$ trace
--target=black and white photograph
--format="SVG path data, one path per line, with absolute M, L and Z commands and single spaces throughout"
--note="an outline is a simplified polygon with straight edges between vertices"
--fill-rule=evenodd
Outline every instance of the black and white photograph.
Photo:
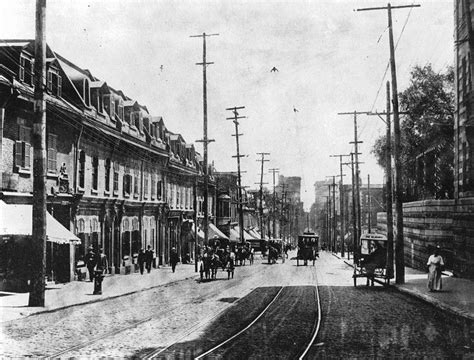
M 474 113 L 474 0 L 141 0 L 2 0 L 0 8 L 0 358 L 109 359 L 474 359 Z

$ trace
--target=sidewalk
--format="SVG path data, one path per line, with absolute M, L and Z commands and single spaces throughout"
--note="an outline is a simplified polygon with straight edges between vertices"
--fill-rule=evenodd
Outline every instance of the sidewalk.
M 472 321 L 474 321 L 474 281 L 450 276 L 450 274 L 445 274 L 449 276 L 442 276 L 442 282 L 443 290 L 438 292 L 428 292 L 427 281 L 428 273 L 407 267 L 405 267 L 405 284 L 397 285 L 392 279 L 391 284 L 400 291 L 411 295 L 430 303 L 439 308 Z M 343 260 L 339 254 L 332 254 L 350 266 L 353 266 L 352 255 L 350 260 L 347 260 L 347 253 Z
M 189 278 L 197 277 L 199 274 L 194 272 L 194 264 L 178 264 L 174 274 L 169 266 L 163 266 L 158 269 L 152 269 L 150 273 L 145 272 L 142 276 L 139 272 L 128 275 L 106 275 L 102 284 L 102 295 L 93 295 L 94 283 L 87 281 L 74 281 L 64 284 L 47 283 L 45 295 L 45 307 L 28 307 L 28 301 L 29 293 L 16 293 L 0 292 L 0 323 L 28 316 L 34 314 L 48 312 L 77 305 L 100 301 L 141 291 L 182 280 Z

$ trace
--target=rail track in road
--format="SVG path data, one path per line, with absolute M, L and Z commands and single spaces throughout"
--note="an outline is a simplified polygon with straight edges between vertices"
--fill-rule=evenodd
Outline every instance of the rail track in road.
M 197 359 L 214 358 L 247 358 L 251 356 L 257 358 L 265 356 L 267 358 L 294 358 L 303 359 L 313 345 L 317 337 L 321 322 L 321 310 L 316 273 L 311 271 L 313 286 L 287 286 L 260 288 L 260 291 L 266 291 L 266 301 L 260 304 L 260 309 L 231 329 L 222 328 L 218 325 L 224 323 L 228 320 L 218 321 L 226 315 L 236 322 L 243 319 L 234 318 L 232 314 L 242 317 L 246 317 L 242 313 L 246 308 L 245 302 L 247 298 L 242 298 L 232 307 L 202 321 L 198 324 L 189 328 L 171 344 L 163 348 L 152 351 L 140 357 L 165 359 L 172 358 L 193 358 Z M 193 333 L 198 334 L 204 341 L 184 341 Z M 258 342 L 264 338 L 273 343 L 263 344 L 263 350 Z M 207 329 L 208 333 L 202 334 L 203 327 Z M 280 349 L 275 352 L 270 352 L 276 347 Z M 262 298 L 261 292 L 257 297 Z M 247 296 L 252 298 L 252 293 Z M 303 330 L 300 325 L 305 325 Z
M 174 306 L 170 306 L 150 316 L 145 317 L 142 319 L 135 321 L 128 325 L 105 333 L 99 336 L 92 337 L 75 345 L 65 348 L 51 355 L 48 355 L 48 358 L 58 358 L 64 356 L 65 354 L 72 353 L 90 346 L 102 340 L 113 337 L 120 334 L 137 327 L 145 323 L 152 321 L 179 309 L 184 305 L 180 304 Z M 206 294 L 202 295 L 201 300 L 216 299 L 220 293 L 236 288 L 242 284 L 238 283 L 233 283 L 229 282 L 222 287 L 215 288 L 214 290 Z M 190 327 L 187 332 L 191 332 L 203 326 L 203 322 L 202 321 Z M 206 318 L 204 322 L 212 321 L 212 318 Z M 260 286 L 264 284 L 262 283 L 257 285 Z

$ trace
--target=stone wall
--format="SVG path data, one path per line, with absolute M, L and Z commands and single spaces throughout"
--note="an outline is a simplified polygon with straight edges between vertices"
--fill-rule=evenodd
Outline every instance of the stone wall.
M 440 246 L 446 263 L 446 268 L 453 271 L 456 276 L 474 278 L 474 198 L 460 199 L 456 205 L 455 200 L 428 200 L 412 202 L 403 204 L 404 224 L 405 260 L 406 266 L 422 270 L 426 270 L 426 262 L 434 246 Z M 377 227 L 380 232 L 386 232 L 386 213 L 378 213 L 377 220 Z M 396 217 L 393 224 L 396 232 Z

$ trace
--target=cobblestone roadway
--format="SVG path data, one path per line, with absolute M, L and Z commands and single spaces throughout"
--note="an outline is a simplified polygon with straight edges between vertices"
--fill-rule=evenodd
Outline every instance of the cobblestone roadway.
M 386 289 L 381 286 L 365 287 L 365 281 L 360 280 L 357 288 L 353 287 L 351 275 L 352 269 L 328 254 L 323 254 L 318 263 L 318 279 L 321 284 L 320 291 L 322 310 L 322 322 L 321 329 L 309 358 L 451 358 L 474 357 L 472 340 L 463 327 L 462 322 L 417 299 L 412 298 L 393 289 Z
M 202 337 L 203 329 L 188 333 L 193 326 L 214 315 L 230 306 L 234 300 L 246 295 L 254 287 L 263 286 L 312 285 L 312 266 L 297 268 L 292 260 L 284 264 L 270 265 L 259 264 L 237 268 L 235 280 L 221 280 L 200 284 L 191 279 L 140 293 L 111 300 L 30 317 L 4 324 L 4 333 L 9 336 L 0 340 L 3 357 L 50 356 L 70 347 L 100 336 L 106 336 L 102 340 L 75 351 L 66 353 L 63 357 L 122 357 L 139 356 L 152 349 L 164 347 L 176 341 L 185 342 Z M 448 358 L 474 355 L 470 351 L 471 341 L 455 318 L 444 314 L 431 306 L 390 289 L 358 287 L 353 288 L 350 268 L 329 254 L 322 254 L 316 264 L 322 302 L 323 327 L 308 358 L 427 357 Z M 110 333 L 140 322 L 138 326 L 110 337 Z M 224 279 L 225 274 L 220 271 L 219 276 Z

